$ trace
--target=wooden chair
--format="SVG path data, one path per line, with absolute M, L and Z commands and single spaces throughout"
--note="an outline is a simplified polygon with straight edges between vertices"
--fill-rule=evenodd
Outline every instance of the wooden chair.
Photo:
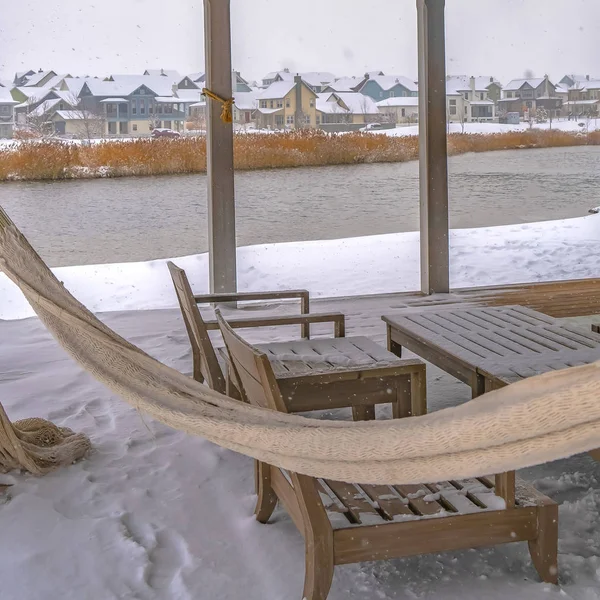
M 525 484 L 518 485 L 515 502 L 506 504 L 509 508 L 497 508 L 503 501 L 495 492 L 493 483 L 489 478 L 418 485 L 360 485 L 312 478 L 256 462 L 258 498 L 255 514 L 259 522 L 266 524 L 279 500 L 305 539 L 305 579 L 303 600 L 325 600 L 329 593 L 335 565 L 386 559 L 528 540 L 532 561 L 543 581 L 557 583 L 558 506 L 552 501 Z M 217 317 L 244 399 L 255 405 L 286 413 L 286 406 L 267 356 L 238 336 L 217 311 Z
M 426 410 L 425 367 L 423 361 L 401 359 L 364 337 L 345 338 L 345 321 L 342 313 L 329 313 L 270 317 L 248 318 L 229 320 L 231 327 L 240 328 L 301 323 L 304 334 L 309 334 L 310 323 L 334 322 L 334 338 L 273 343 L 259 346 L 269 357 L 289 412 L 295 412 L 352 407 L 355 420 L 366 420 L 375 418 L 375 404 L 391 404 L 394 417 L 424 414 Z M 215 350 L 209 336 L 208 329 L 218 329 L 218 323 L 203 320 L 197 304 L 204 301 L 224 302 L 242 299 L 256 299 L 297 297 L 302 294 L 302 308 L 308 309 L 308 292 L 302 291 L 266 293 L 260 297 L 256 294 L 231 294 L 204 296 L 194 296 L 185 272 L 170 261 L 169 267 L 192 348 L 194 379 L 208 384 L 211 388 L 234 397 L 238 397 L 235 379 L 227 366 L 228 358 L 225 349 Z

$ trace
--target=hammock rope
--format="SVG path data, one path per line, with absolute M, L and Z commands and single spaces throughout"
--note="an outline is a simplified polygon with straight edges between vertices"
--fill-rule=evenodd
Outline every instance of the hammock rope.
M 418 417 L 385 421 L 359 422 L 325 421 L 275 412 L 245 404 L 222 395 L 154 359 L 107 327 L 71 295 L 46 266 L 21 233 L 0 207 L 0 267 L 21 290 L 41 320 L 60 344 L 84 369 L 133 406 L 169 426 L 207 439 L 222 446 L 268 463 L 303 474 L 341 481 L 382 484 L 407 484 L 476 477 L 539 464 L 597 448 L 600 444 L 600 363 L 550 373 L 514 384 L 462 405 Z

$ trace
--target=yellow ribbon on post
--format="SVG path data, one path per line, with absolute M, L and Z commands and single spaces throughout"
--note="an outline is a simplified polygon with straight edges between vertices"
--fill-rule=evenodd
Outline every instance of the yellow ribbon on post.
M 227 100 L 221 97 L 210 90 L 206 88 L 202 88 L 202 94 L 222 104 L 221 120 L 225 123 L 233 123 L 233 118 L 232 109 L 234 102 L 234 98 L 229 99 Z

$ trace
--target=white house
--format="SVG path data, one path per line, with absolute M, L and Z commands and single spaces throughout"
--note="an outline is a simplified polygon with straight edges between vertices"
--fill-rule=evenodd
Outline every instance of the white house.
M 492 76 L 447 76 L 447 115 L 449 121 L 458 122 L 469 122 L 494 121 L 497 117 L 496 107 L 501 95 L 502 85 Z
M 419 110 L 419 97 L 391 97 L 376 103 L 379 111 L 385 121 L 399 123 L 414 123 L 418 122 Z

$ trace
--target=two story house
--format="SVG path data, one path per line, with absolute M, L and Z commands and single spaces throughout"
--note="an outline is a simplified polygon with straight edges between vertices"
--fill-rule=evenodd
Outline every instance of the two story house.
M 552 117 L 558 116 L 560 113 L 562 102 L 561 98 L 556 94 L 556 87 L 547 76 L 543 78 L 516 79 L 510 82 L 503 88 L 503 96 L 498 103 L 499 111 L 505 113 L 514 112 L 518 112 L 522 117 L 526 117 L 534 113 L 537 109 L 542 108 Z
M 564 110 L 567 115 L 576 117 L 591 116 L 595 117 L 598 116 L 600 104 L 600 80 L 586 79 L 582 80 L 578 80 L 568 89 L 568 100 L 564 104 Z
M 276 81 L 258 95 L 257 120 L 257 127 L 273 129 L 292 129 L 315 128 L 317 121 L 316 105 L 317 95 L 311 87 L 303 81 L 300 75 L 294 77 L 294 81 Z
M 13 138 L 14 121 L 14 108 L 18 103 L 18 101 L 14 100 L 8 88 L 4 86 L 0 86 L 0 139 L 9 138 Z
M 413 97 L 418 96 L 418 88 L 416 82 L 406 77 L 390 75 L 386 76 L 372 76 L 366 73 L 364 82 L 356 89 L 361 93 L 370 97 L 376 102 L 392 97 Z
M 460 122 L 471 122 L 494 121 L 496 117 L 496 104 L 500 98 L 502 86 L 493 76 L 448 76 L 446 85 L 447 101 L 447 116 L 449 121 Z

